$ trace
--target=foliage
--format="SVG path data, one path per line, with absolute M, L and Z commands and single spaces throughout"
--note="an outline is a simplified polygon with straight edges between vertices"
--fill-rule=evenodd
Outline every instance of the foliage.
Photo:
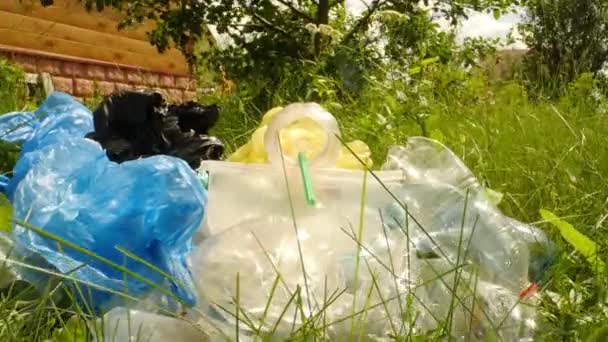
M 373 72 L 374 68 L 387 62 L 405 65 L 431 57 L 440 57 L 443 63 L 455 56 L 456 46 L 453 33 L 440 31 L 434 19 L 442 17 L 454 26 L 472 10 L 490 11 L 498 15 L 508 10 L 516 0 L 448 0 L 425 1 L 411 0 L 369 0 L 367 9 L 358 14 L 348 13 L 343 0 L 222 0 L 215 1 L 184 0 L 79 0 L 90 10 L 112 8 L 124 14 L 120 27 L 126 27 L 150 20 L 157 25 L 148 35 L 150 42 L 162 51 L 171 46 L 177 46 L 193 66 L 221 71 L 240 86 L 244 82 L 256 84 L 259 89 L 256 95 L 258 105 L 263 105 L 270 99 L 263 91 L 274 92 L 276 83 L 287 77 L 291 80 L 300 79 L 304 85 L 312 82 L 309 63 L 313 63 L 318 75 L 349 84 L 344 90 L 359 91 L 365 82 L 363 73 Z M 206 36 L 210 25 L 230 43 L 220 49 L 210 49 L 197 53 L 196 44 Z M 476 57 L 470 54 L 480 47 L 478 43 L 474 48 L 467 49 L 467 65 Z
M 24 80 L 25 76 L 23 70 L 8 60 L 0 58 L 0 115 L 10 112 L 23 109 L 26 104 L 26 90 Z M 0 174 L 4 174 L 11 171 L 13 166 L 16 161 L 19 151 L 19 147 L 10 143 L 2 141 L 0 136 Z
M 555 89 L 560 90 L 579 75 L 586 72 L 596 75 L 603 67 L 608 57 L 608 4 L 601 0 L 528 0 L 526 4 L 526 14 L 525 21 L 519 28 L 525 42 L 531 49 L 526 63 L 528 77 L 535 81 L 537 85 L 545 85 L 550 81 Z
M 12 206 L 10 202 L 4 194 L 0 193 L 0 232 L 6 232 L 10 233 L 12 230 Z
M 573 246 L 578 252 L 582 254 L 593 267 L 595 272 L 602 274 L 605 270 L 605 263 L 600 259 L 599 259 L 597 254 L 598 248 L 596 243 L 580 232 L 569 223 L 561 219 L 551 212 L 541 208 L 540 213 L 542 218 L 556 226 L 559 230 L 565 240 Z
M 2 114 L 19 109 L 25 105 L 25 94 L 26 90 L 24 80 L 25 75 L 23 70 L 8 60 L 0 58 L 0 114 Z

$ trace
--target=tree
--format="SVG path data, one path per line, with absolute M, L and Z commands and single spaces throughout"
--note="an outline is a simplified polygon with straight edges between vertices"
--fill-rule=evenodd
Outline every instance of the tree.
M 526 15 L 524 23 L 519 27 L 525 43 L 529 46 L 530 52 L 526 58 L 525 64 L 529 75 L 532 79 L 542 82 L 553 81 L 558 87 L 562 87 L 575 79 L 579 75 L 586 72 L 597 74 L 603 67 L 608 57 L 608 4 L 603 0 L 529 0 L 526 4 Z
M 265 63 L 276 67 L 276 58 L 314 60 L 323 54 L 329 45 L 354 46 L 365 37 L 380 13 L 394 12 L 411 19 L 441 15 L 454 24 L 466 16 L 468 10 L 488 10 L 499 12 L 506 9 L 512 1 L 508 0 L 424 0 L 424 6 L 417 0 L 367 0 L 367 10 L 355 17 L 346 13 L 344 0 L 119 0 L 79 0 L 89 9 L 102 10 L 108 6 L 126 14 L 120 26 L 125 27 L 151 19 L 157 25 L 149 34 L 150 42 L 161 51 L 172 45 L 177 46 L 192 64 L 196 57 L 193 49 L 194 43 L 202 38 L 206 25 L 214 25 L 219 33 L 227 35 L 232 41 L 232 49 L 228 49 L 233 54 L 237 53 L 248 57 L 250 70 L 266 70 Z M 409 38 L 402 41 L 415 47 L 417 39 L 426 39 L 426 35 L 416 32 Z M 52 0 L 40 0 L 44 5 L 52 4 Z M 407 35 L 416 30 L 400 32 Z

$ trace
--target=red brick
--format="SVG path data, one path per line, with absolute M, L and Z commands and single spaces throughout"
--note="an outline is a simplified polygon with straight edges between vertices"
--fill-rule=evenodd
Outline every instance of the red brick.
M 96 81 L 95 84 L 95 89 L 99 91 L 102 95 L 108 95 L 114 92 L 115 88 L 116 88 L 114 83 L 105 81 Z
M 197 95 L 196 91 L 184 91 L 184 99 L 183 99 L 185 102 L 190 101 L 192 101 L 196 99 Z
M 130 70 L 126 72 L 126 78 L 127 82 L 134 84 L 143 84 L 143 75 L 141 71 L 137 70 Z
M 88 65 L 86 68 L 86 72 L 85 74 L 87 79 L 102 81 L 106 80 L 106 70 L 103 66 L 93 65 Z
M 58 91 L 65 92 L 71 94 L 73 94 L 74 90 L 74 83 L 72 78 L 54 76 L 52 77 L 53 85 L 54 89 Z
M 166 91 L 167 97 L 166 95 L 166 100 L 169 102 L 174 102 L 172 103 L 178 102 L 178 103 L 183 101 L 183 91 L 178 89 L 167 89 Z
M 194 85 L 193 87 L 194 80 L 192 78 L 186 77 L 176 77 L 175 79 L 176 87 L 180 89 L 186 89 L 188 90 L 193 89 Z
M 43 58 L 41 58 L 38 62 L 38 72 L 46 72 L 52 75 L 61 75 L 62 64 L 60 61 L 51 59 Z
M 107 69 L 107 75 L 106 73 L 107 80 L 111 81 L 120 82 L 125 82 L 126 80 L 126 76 L 124 70 L 121 69 L 117 67 L 111 67 Z
M 85 97 L 94 95 L 95 91 L 95 85 L 93 81 L 84 79 L 75 79 L 74 82 L 74 91 L 75 95 Z
M 85 67 L 81 63 L 71 62 L 63 62 L 61 65 L 61 74 L 62 76 L 71 77 L 75 77 L 82 76 L 84 73 Z
M 175 77 L 174 77 L 170 75 L 161 75 L 160 78 L 160 86 L 164 88 L 170 88 L 175 87 Z
M 152 87 L 158 87 L 160 83 L 160 76 L 159 74 L 149 73 L 151 74 L 146 74 L 144 78 L 145 78 L 145 84 Z
M 134 87 L 131 85 L 123 83 L 118 83 L 114 86 L 116 86 L 116 90 L 121 91 L 132 90 Z
M 28 55 L 18 54 L 17 53 L 14 57 L 14 62 L 21 66 L 26 72 L 36 72 L 37 70 L 37 61 L 36 57 Z

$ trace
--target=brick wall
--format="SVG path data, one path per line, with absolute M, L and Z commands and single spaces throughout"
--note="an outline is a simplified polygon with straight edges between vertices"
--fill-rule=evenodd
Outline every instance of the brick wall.
M 27 51 L 0 49 L 0 56 L 12 60 L 22 67 L 29 73 L 49 73 L 52 77 L 55 90 L 68 93 L 81 100 L 98 95 L 107 95 L 116 90 L 146 89 L 160 91 L 169 102 L 180 102 L 196 99 L 196 82 L 190 76 L 165 74 L 128 66 L 114 65 L 107 63 L 58 55 L 31 52 Z

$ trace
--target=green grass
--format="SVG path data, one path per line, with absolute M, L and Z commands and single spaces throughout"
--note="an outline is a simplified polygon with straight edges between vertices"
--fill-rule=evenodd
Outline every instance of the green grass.
M 376 168 L 383 163 L 388 147 L 395 144 L 403 145 L 409 136 L 426 135 L 442 141 L 458 155 L 485 186 L 503 194 L 500 208 L 507 216 L 539 225 L 556 244 L 559 252 L 540 294 L 538 340 L 604 341 L 608 325 L 607 284 L 605 270 L 598 271 L 584 254 L 568 243 L 553 224 L 542 220 L 540 209 L 550 210 L 597 244 L 597 258 L 607 261 L 608 221 L 608 137 L 608 100 L 588 76 L 582 76 L 561 98 L 551 100 L 531 97 L 520 82 L 492 81 L 477 73 L 468 74 L 448 67 L 438 66 L 426 69 L 414 85 L 399 80 L 388 83 L 373 82 L 358 96 L 343 96 L 337 84 L 323 82 L 312 84 L 316 93 L 328 94 L 319 99 L 339 120 L 346 140 L 357 139 L 365 141 L 373 151 Z M 73 304 L 74 293 L 62 291 L 61 282 L 75 281 L 68 276 L 52 275 L 53 281 L 40 294 L 19 282 L 5 290 L 0 298 L 0 341 L 44 340 L 61 341 L 83 341 L 81 318 L 91 321 L 86 309 Z M 224 112 L 214 133 L 225 141 L 230 151 L 246 141 L 266 108 L 253 107 L 246 92 L 219 99 Z M 341 294 L 328 289 L 317 311 L 310 315 L 305 314 L 309 306 L 306 287 L 290 290 L 296 314 L 306 323 L 291 336 L 296 340 L 324 339 L 332 325 L 326 319 L 323 308 L 338 299 Z M 475 309 L 475 295 L 471 304 L 466 297 L 477 290 L 477 275 L 463 276 L 462 265 L 456 264 L 452 269 L 434 271 L 454 280 L 447 287 L 455 294 L 448 321 L 453 320 L 452 313 Z M 390 298 L 384 298 L 376 279 L 372 279 L 366 302 L 356 305 L 362 309 L 348 318 L 351 336 L 360 336 L 367 311 L 371 306 L 386 306 Z M 403 295 L 403 317 L 388 317 L 398 340 L 423 340 L 423 336 L 400 331 L 401 321 L 412 322 L 419 318 L 407 313 L 417 298 Z M 237 316 L 241 327 L 247 326 L 265 341 L 272 339 L 260 328 L 275 322 L 265 322 L 266 310 L 260 322 L 254 322 L 245 310 L 223 309 Z M 278 89 L 269 106 L 310 99 L 305 96 L 295 96 L 290 89 Z M 429 333 L 428 340 L 440 339 L 452 325 L 445 323 L 443 328 Z M 357 242 L 363 228 L 356 225 L 348 234 Z M 270 298 L 282 285 L 281 275 L 277 274 Z M 237 292 L 233 302 L 237 308 L 242 299 Z M 235 279 L 236 288 L 240 288 L 244 274 Z M 370 267 L 364 261 L 356 260 L 360 268 Z M 380 298 L 380 302 L 372 302 L 371 297 Z M 391 264 L 384 268 L 390 273 Z
M 608 156 L 606 132 L 608 128 L 607 97 L 590 76 L 584 74 L 558 99 L 537 98 L 527 93 L 524 85 L 517 81 L 492 81 L 479 74 L 467 74 L 450 68 L 438 67 L 426 71 L 424 81 L 414 85 L 404 83 L 374 84 L 357 99 L 327 97 L 322 102 L 339 120 L 346 139 L 362 139 L 372 148 L 376 167 L 382 164 L 389 145 L 403 145 L 409 136 L 425 135 L 442 141 L 460 157 L 484 185 L 504 195 L 499 208 L 508 216 L 540 226 L 557 245 L 559 255 L 549 273 L 549 281 L 541 293 L 539 340 L 602 340 L 608 321 L 605 273 L 595 274 L 593 266 L 564 239 L 557 228 L 542 219 L 539 210 L 551 210 L 598 244 L 598 259 L 607 261 L 608 221 Z M 214 133 L 229 141 L 229 149 L 245 141 L 255 126 L 255 119 L 263 112 L 241 100 L 238 93 L 231 98 L 222 99 L 225 111 Z M 308 101 L 306 97 L 291 96 L 288 89 L 278 89 L 271 105 L 278 105 L 294 101 Z

